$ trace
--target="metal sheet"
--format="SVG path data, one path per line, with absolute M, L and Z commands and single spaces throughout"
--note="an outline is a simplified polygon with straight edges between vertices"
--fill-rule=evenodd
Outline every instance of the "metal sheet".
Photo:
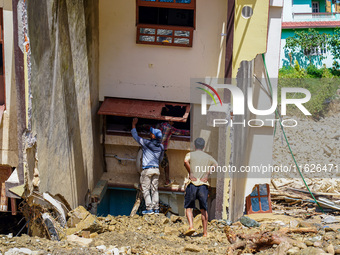
M 177 103 L 167 102 L 151 101 L 147 100 L 125 99 L 119 98 L 105 98 L 97 114 L 104 115 L 110 115 L 128 117 L 136 117 L 150 119 L 155 119 L 160 120 L 182 122 L 186 122 L 190 111 L 190 104 Z M 162 110 L 166 105 L 187 107 L 186 108 L 185 114 L 181 117 L 165 116 L 161 115 Z

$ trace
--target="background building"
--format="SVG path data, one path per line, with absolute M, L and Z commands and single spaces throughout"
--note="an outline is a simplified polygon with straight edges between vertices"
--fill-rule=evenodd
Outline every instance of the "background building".
M 289 56 L 289 50 L 285 49 L 286 41 L 287 38 L 293 36 L 295 31 L 308 31 L 309 27 L 316 30 L 320 33 L 333 34 L 335 28 L 340 26 L 340 2 L 337 1 L 325 0 L 314 1 L 310 0 L 293 0 L 291 1 L 285 1 L 283 11 L 282 35 L 281 40 L 281 58 L 280 67 L 285 66 L 294 65 L 294 61 L 297 60 L 302 67 L 306 67 L 309 63 L 309 61 L 302 53 Z M 315 66 L 320 67 L 324 64 L 328 67 L 332 67 L 333 62 L 333 58 L 330 52 L 325 48 L 319 47 L 312 50 L 312 62 Z M 317 55 L 322 55 L 325 57 L 322 61 L 318 61 Z

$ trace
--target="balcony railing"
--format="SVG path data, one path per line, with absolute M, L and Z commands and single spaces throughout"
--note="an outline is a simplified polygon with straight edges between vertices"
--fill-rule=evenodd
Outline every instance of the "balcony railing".
M 326 12 L 324 13 L 292 13 L 294 22 L 295 21 L 327 21 L 336 20 L 340 13 L 336 13 L 334 12 L 332 13 Z

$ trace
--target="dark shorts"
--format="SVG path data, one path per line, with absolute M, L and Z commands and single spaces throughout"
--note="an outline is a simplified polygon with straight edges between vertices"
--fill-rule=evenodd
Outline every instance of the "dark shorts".
M 163 169 L 167 167 L 168 165 L 169 167 L 169 162 L 168 157 L 166 152 L 165 150 L 163 159 L 160 165 Z
M 185 191 L 184 206 L 184 208 L 195 208 L 195 200 L 198 199 L 199 201 L 200 209 L 203 209 L 207 211 L 207 203 L 208 195 L 209 189 L 208 191 L 208 186 L 206 185 L 195 186 L 194 184 L 190 183 L 187 187 Z

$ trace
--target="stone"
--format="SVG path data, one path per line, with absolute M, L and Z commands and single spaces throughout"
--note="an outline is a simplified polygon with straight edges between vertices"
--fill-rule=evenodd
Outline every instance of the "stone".
M 66 231 L 66 235 L 71 235 L 77 233 L 78 229 L 76 228 L 67 228 Z
M 315 243 L 310 240 L 306 240 L 305 243 L 307 246 L 313 246 L 313 244 Z
M 6 252 L 3 254 L 8 255 L 20 255 L 18 254 L 22 255 L 24 254 L 27 255 L 32 255 L 32 251 L 30 249 L 26 248 L 12 248 L 10 249 Z
M 90 236 L 91 240 L 92 239 L 98 236 L 99 235 L 96 231 L 95 233 L 91 233 Z
M 82 231 L 82 237 L 85 238 L 90 238 L 90 231 Z
M 305 249 L 300 251 L 299 255 L 326 255 L 327 253 L 323 250 L 319 248 L 311 247 L 309 247 Z
M 96 246 L 96 249 L 101 250 L 99 251 L 105 252 L 107 249 L 105 245 L 99 245 L 101 246 Z
M 184 247 L 184 251 L 197 252 L 201 252 L 201 249 L 197 246 L 192 244 L 188 244 Z
M 164 234 L 167 235 L 178 235 L 179 231 L 175 228 L 169 226 L 165 226 L 164 230 Z
M 93 240 L 90 238 L 82 238 L 75 235 L 70 235 L 68 236 L 67 237 L 67 241 L 79 244 L 83 246 L 89 246 L 90 244 Z
M 294 248 L 290 248 L 287 252 L 288 255 L 293 255 L 297 254 L 300 250 L 298 247 L 292 247 Z
M 166 224 L 169 223 L 170 219 L 169 221 L 169 218 L 166 218 L 166 217 L 162 219 L 162 224 Z
M 76 208 L 68 213 L 69 218 L 67 222 L 67 226 L 70 228 L 75 227 L 78 223 L 86 218 L 86 217 L 91 214 L 82 206 L 80 206 Z
M 246 216 L 242 216 L 240 219 L 240 221 L 244 226 L 249 227 L 259 227 L 260 225 L 257 221 L 250 218 Z
M 201 217 L 200 213 L 199 215 L 197 215 L 194 219 L 193 223 L 195 231 L 196 230 L 197 230 L 201 228 L 203 228 Z
M 313 246 L 316 247 L 322 247 L 322 242 L 321 241 L 317 241 L 313 243 Z
M 330 245 L 326 247 L 326 251 L 330 254 L 334 255 L 335 253 L 334 247 L 331 243 Z
M 298 242 L 294 242 L 294 244 L 292 244 L 300 249 L 306 249 L 307 247 L 308 246 L 304 243 L 300 241 L 296 241 Z
M 32 255 L 43 255 L 46 253 L 42 250 L 37 250 L 39 251 L 32 251 Z
M 171 215 L 170 220 L 174 223 L 183 221 L 182 220 L 180 216 L 172 215 Z
M 283 255 L 287 254 L 287 251 L 291 248 L 291 244 L 287 242 L 283 242 L 279 244 L 276 250 L 276 255 Z
M 291 222 L 290 220 L 289 227 L 292 228 L 297 228 L 300 222 L 296 220 L 292 220 Z
M 94 215 L 90 214 L 88 214 L 86 218 L 79 222 L 76 226 L 77 229 L 80 230 L 87 230 L 91 232 L 100 232 L 103 230 L 103 226 L 102 225 L 97 219 Z

